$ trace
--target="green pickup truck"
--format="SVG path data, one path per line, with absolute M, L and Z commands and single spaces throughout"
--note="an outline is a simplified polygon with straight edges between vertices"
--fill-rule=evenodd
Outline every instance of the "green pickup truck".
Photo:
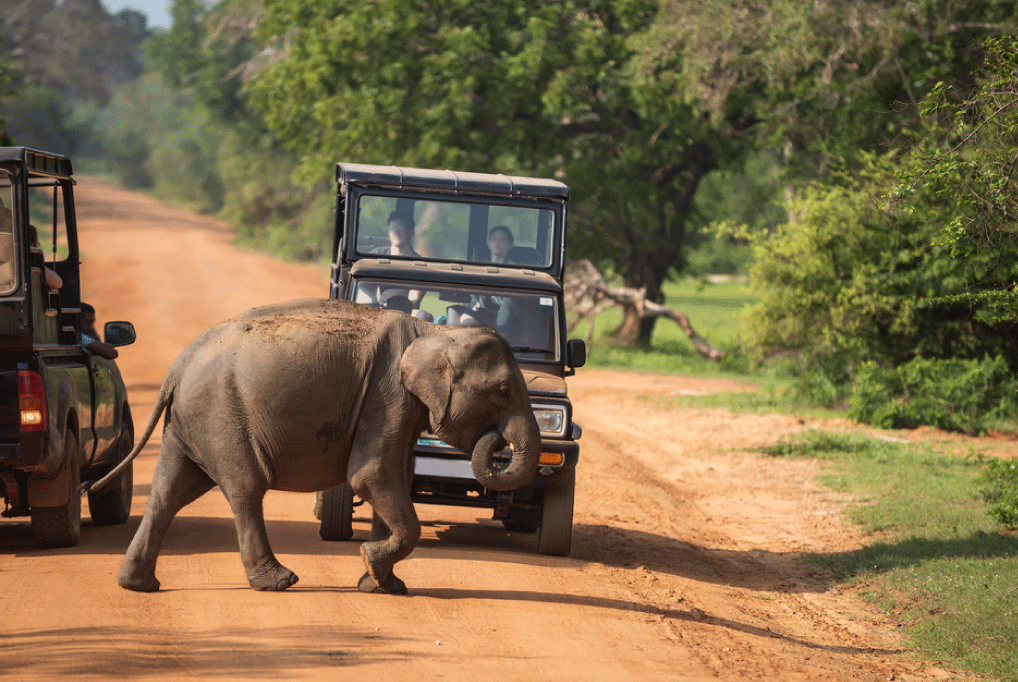
M 81 334 L 81 289 L 71 161 L 63 156 L 21 147 L 0 147 L 0 499 L 4 500 L 3 518 L 30 517 L 35 539 L 40 546 L 73 546 L 80 539 L 82 477 L 101 477 L 133 449 L 133 425 L 125 385 L 115 361 L 95 355 L 83 346 Z M 87 497 L 92 520 L 95 525 L 122 524 L 129 518 L 133 489 L 132 469 L 128 467 L 113 484 Z M 105 325 L 105 342 L 117 347 L 133 343 L 136 331 L 129 322 L 110 322 Z

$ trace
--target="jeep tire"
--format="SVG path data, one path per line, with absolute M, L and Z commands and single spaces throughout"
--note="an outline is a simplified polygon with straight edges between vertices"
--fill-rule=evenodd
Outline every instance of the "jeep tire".
M 541 555 L 567 556 L 571 548 L 572 522 L 575 485 L 575 470 L 571 470 L 558 486 L 545 488 L 541 516 L 541 525 L 538 536 L 538 550 Z
M 31 512 L 31 528 L 37 544 L 41 547 L 70 547 L 76 545 L 80 537 L 81 515 L 80 468 L 77 437 L 71 430 L 64 435 L 64 458 L 63 471 L 58 475 L 63 477 L 68 489 L 68 496 L 65 504 L 52 507 L 32 507 Z
M 320 516 L 321 520 L 319 534 L 322 540 L 331 541 L 343 541 L 352 539 L 352 521 L 354 492 L 348 483 L 343 483 L 342 485 L 320 492 Z
M 126 523 L 130 516 L 133 494 L 133 463 L 125 468 L 119 475 L 99 491 L 88 493 L 88 506 L 93 523 L 98 526 L 115 525 Z M 120 463 L 133 449 L 134 439 L 132 430 L 128 427 L 122 432 L 118 446 L 118 455 L 112 465 L 111 469 Z

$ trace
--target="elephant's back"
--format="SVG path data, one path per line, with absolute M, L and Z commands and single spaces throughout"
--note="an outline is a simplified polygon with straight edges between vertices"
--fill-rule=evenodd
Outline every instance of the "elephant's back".
M 378 324 L 378 317 L 385 311 L 343 300 L 323 299 L 304 299 L 254 309 L 234 318 L 226 324 L 245 333 L 274 337 L 298 330 L 315 334 L 335 335 L 350 339 L 368 337 Z

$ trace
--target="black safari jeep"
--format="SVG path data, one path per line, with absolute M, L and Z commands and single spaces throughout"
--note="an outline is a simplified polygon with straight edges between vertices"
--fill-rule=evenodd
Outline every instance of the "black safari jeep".
M 528 384 L 531 403 L 542 432 L 541 465 L 534 481 L 513 491 L 497 492 L 483 488 L 473 477 L 469 456 L 426 433 L 416 443 L 412 495 L 415 502 L 490 508 L 508 530 L 537 534 L 540 553 L 565 556 L 570 552 L 575 476 L 581 429 L 574 421 L 564 379 L 585 363 L 586 350 L 582 339 L 567 340 L 562 281 L 568 187 L 558 181 L 499 175 L 340 163 L 337 167 L 338 187 L 331 297 L 400 310 L 439 324 L 489 326 L 509 341 Z M 317 507 L 321 520 L 320 536 L 327 540 L 350 539 L 353 493 L 346 485 L 322 493 Z
M 30 516 L 34 536 L 41 546 L 72 546 L 80 536 L 81 476 L 100 477 L 133 448 L 133 427 L 125 386 L 115 362 L 92 354 L 82 346 L 79 265 L 71 161 L 65 157 L 20 147 L 0 147 L 0 495 L 5 500 L 4 517 Z M 130 514 L 133 476 L 129 467 L 108 487 L 87 498 L 92 519 L 96 525 L 123 524 Z M 135 330 L 129 322 L 110 322 L 105 325 L 105 341 L 118 347 L 135 341 Z

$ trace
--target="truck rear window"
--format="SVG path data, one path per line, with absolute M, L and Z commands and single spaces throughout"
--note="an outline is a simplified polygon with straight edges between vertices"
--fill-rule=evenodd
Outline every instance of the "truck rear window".
M 540 269 L 551 267 L 556 214 L 551 209 L 528 206 L 446 200 L 368 195 L 360 195 L 356 211 L 356 246 L 359 255 L 476 263 L 498 263 Z

